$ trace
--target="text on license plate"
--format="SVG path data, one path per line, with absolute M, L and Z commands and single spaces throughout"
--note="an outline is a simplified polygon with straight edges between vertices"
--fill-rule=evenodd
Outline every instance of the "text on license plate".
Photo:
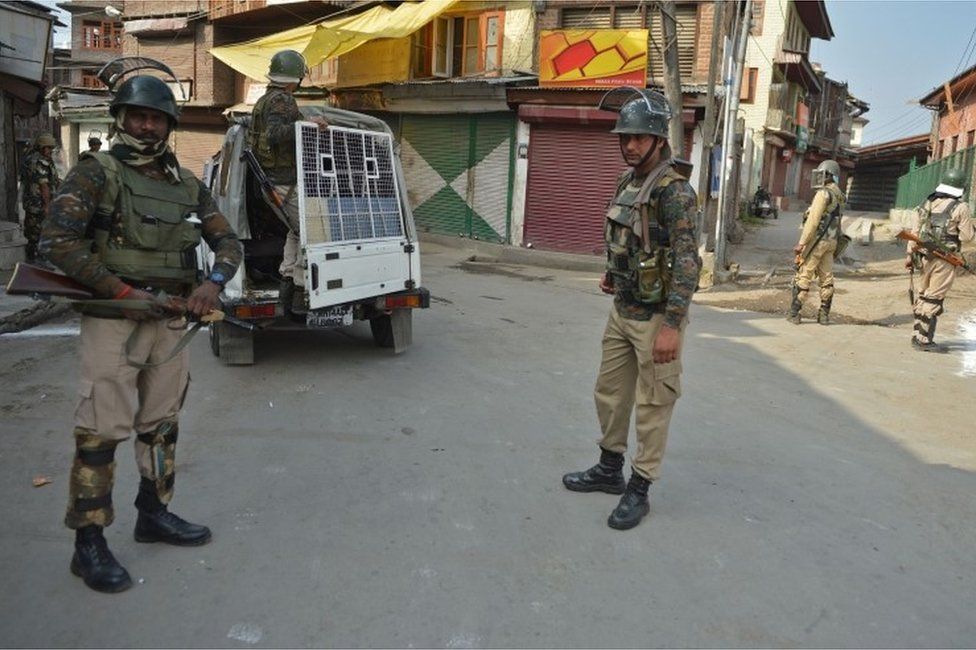
M 307 326 L 311 328 L 324 328 L 346 326 L 353 324 L 353 311 L 351 305 L 340 305 L 331 307 L 307 312 Z

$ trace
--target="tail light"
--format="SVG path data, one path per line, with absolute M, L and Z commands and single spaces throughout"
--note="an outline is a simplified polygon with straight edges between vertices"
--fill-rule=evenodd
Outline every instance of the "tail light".
M 273 303 L 264 303 L 266 304 L 242 305 L 235 306 L 234 314 L 237 318 L 244 319 L 252 319 L 275 318 L 276 305 Z

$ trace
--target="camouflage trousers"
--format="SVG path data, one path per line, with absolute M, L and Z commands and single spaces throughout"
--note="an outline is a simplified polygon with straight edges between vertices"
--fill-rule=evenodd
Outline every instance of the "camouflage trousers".
M 135 331 L 135 336 L 128 352 L 131 360 L 142 363 L 155 363 L 167 356 L 186 330 L 170 328 L 167 320 L 137 322 L 125 319 L 109 319 L 83 316 L 81 323 L 81 378 L 74 423 L 76 451 L 69 482 L 69 499 L 65 523 L 71 529 L 93 524 L 109 526 L 114 518 L 111 493 L 114 481 L 114 453 L 116 446 L 135 432 L 135 456 L 140 475 L 154 483 L 160 502 L 166 505 L 172 497 L 175 475 L 175 452 L 178 433 L 178 417 L 184 401 L 189 381 L 189 350 L 185 349 L 173 359 L 154 368 L 139 369 L 127 364 L 125 347 L 130 335 Z
M 291 278 L 296 286 L 301 287 L 305 286 L 304 271 L 304 257 L 302 253 L 300 238 L 300 213 L 297 185 L 276 185 L 277 193 L 286 200 L 282 208 L 287 220 L 288 231 L 284 245 L 282 262 L 279 268 L 280 275 L 284 278 Z
M 914 319 L 914 335 L 920 343 L 933 343 L 938 318 L 944 311 L 944 301 L 955 280 L 956 274 L 956 268 L 949 263 L 933 257 L 925 260 L 922 267 L 921 277 L 919 283 L 916 287 L 916 301 L 913 307 Z
M 817 243 L 797 272 L 796 279 L 796 285 L 798 289 L 798 298 L 801 304 L 807 296 L 814 278 L 818 281 L 821 303 L 830 303 L 834 294 L 833 256 L 836 249 L 837 241 L 832 239 L 828 240 L 824 239 Z
M 622 454 L 626 452 L 631 416 L 636 407 L 635 421 L 637 444 L 632 460 L 633 471 L 649 480 L 657 480 L 663 457 L 673 408 L 681 393 L 680 376 L 682 368 L 680 359 L 664 364 L 653 363 L 652 352 L 655 337 L 663 322 L 664 314 L 656 314 L 646 322 L 623 317 L 612 307 L 602 340 L 602 359 L 594 393 L 597 414 L 602 433 L 599 445 L 602 449 Z M 683 344 L 685 323 L 682 323 L 680 338 Z
M 41 210 L 26 210 L 24 215 L 23 234 L 27 242 L 25 249 L 27 261 L 32 262 L 36 259 L 39 241 L 43 222 L 45 218 L 45 213 Z

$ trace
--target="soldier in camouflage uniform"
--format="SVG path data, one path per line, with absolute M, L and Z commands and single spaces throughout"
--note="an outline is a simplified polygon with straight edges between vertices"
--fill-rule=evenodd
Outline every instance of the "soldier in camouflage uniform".
M 976 229 L 968 203 L 963 198 L 967 184 L 965 173 L 960 169 L 947 169 L 943 176 L 942 182 L 916 210 L 911 231 L 924 241 L 935 243 L 952 252 L 959 252 L 962 243 L 976 239 Z M 944 353 L 949 349 L 933 341 L 938 319 L 944 311 L 944 301 L 955 280 L 957 268 L 948 262 L 916 249 L 915 242 L 908 242 L 908 256 L 906 260 L 906 269 L 921 268 L 921 278 L 913 308 L 914 318 L 914 334 L 911 340 L 913 348 L 920 351 Z
M 619 177 L 617 191 L 608 208 L 605 233 L 608 250 L 608 269 L 601 281 L 601 290 L 615 296 L 602 341 L 602 360 L 594 392 L 601 432 L 599 463 L 585 471 L 566 474 L 562 480 L 567 489 L 582 492 L 599 491 L 623 495 L 607 521 L 610 527 L 623 530 L 636 526 L 649 511 L 648 487 L 658 478 L 674 404 L 680 395 L 681 349 L 690 303 L 698 282 L 701 264 L 697 251 L 698 238 L 695 226 L 697 199 L 693 188 L 673 167 L 667 142 L 670 108 L 664 97 L 656 91 L 629 89 L 639 95 L 622 106 L 613 133 L 618 133 L 623 159 L 630 168 Z M 636 406 L 637 445 L 630 480 L 624 484 L 623 469 L 631 415 Z
M 22 165 L 22 205 L 25 213 L 23 231 L 27 242 L 25 251 L 27 260 L 31 262 L 36 260 L 41 227 L 50 204 L 51 197 L 58 188 L 60 181 L 52 155 L 57 143 L 50 133 L 42 133 L 36 137 L 33 148 Z
M 190 171 L 180 167 L 167 141 L 180 116 L 172 91 L 157 77 L 139 75 L 127 79 L 119 88 L 110 107 L 117 131 L 110 152 L 84 153 L 54 197 L 41 235 L 41 251 L 69 276 L 91 287 L 101 298 L 151 301 L 156 290 L 187 298 L 187 310 L 198 317 L 214 309 L 223 284 L 235 273 L 242 257 L 241 243 L 206 188 Z M 134 432 L 136 459 L 141 479 L 135 504 L 138 512 L 134 538 L 139 542 L 162 542 L 177 545 L 196 545 L 208 542 L 212 534 L 206 526 L 189 523 L 168 510 L 174 484 L 178 417 L 189 385 L 189 349 L 171 355 L 185 330 L 173 327 L 172 317 L 152 312 L 86 306 L 81 311 L 81 383 L 74 423 L 76 451 L 70 478 L 66 525 L 77 532 L 71 570 L 95 590 L 115 593 L 131 586 L 130 576 L 109 551 L 102 530 L 113 522 L 112 494 L 115 447 Z M 200 283 L 195 249 L 202 238 L 216 254 L 210 277 Z
M 840 167 L 836 161 L 826 159 L 813 172 L 812 184 L 817 191 L 811 204 L 804 217 L 802 232 L 798 244 L 792 249 L 797 258 L 797 271 L 793 282 L 791 304 L 787 317 L 791 323 L 801 324 L 800 310 L 814 278 L 818 279 L 821 302 L 816 321 L 822 325 L 828 325 L 834 290 L 833 262 L 841 234 L 841 209 L 846 199 L 837 184 L 840 179 Z
M 282 210 L 287 218 L 288 233 L 283 251 L 283 259 L 279 270 L 282 280 L 279 298 L 286 312 L 303 311 L 304 261 L 300 244 L 299 202 L 297 194 L 297 175 L 295 123 L 304 119 L 292 94 L 297 88 L 308 71 L 304 57 L 294 50 L 284 50 L 274 55 L 269 66 L 267 90 L 255 104 L 248 133 L 248 144 L 271 182 L 275 184 L 278 193 L 285 201 Z M 317 123 L 321 129 L 327 128 L 328 122 L 322 117 L 313 117 L 308 120 Z

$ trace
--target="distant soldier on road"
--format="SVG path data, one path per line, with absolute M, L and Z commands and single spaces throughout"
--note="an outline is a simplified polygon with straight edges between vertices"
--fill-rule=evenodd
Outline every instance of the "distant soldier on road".
M 42 224 L 50 204 L 52 195 L 59 188 L 60 180 L 53 158 L 53 152 L 58 143 L 50 133 L 41 133 L 35 138 L 34 145 L 21 167 L 22 180 L 22 204 L 24 211 L 24 221 L 23 232 L 27 242 L 25 252 L 27 261 L 32 262 L 37 259 L 38 245 Z
M 801 324 L 800 312 L 814 277 L 818 281 L 821 301 L 817 316 L 817 323 L 828 325 L 834 290 L 833 262 L 841 232 L 841 209 L 846 199 L 837 184 L 840 179 L 840 167 L 835 160 L 824 160 L 813 172 L 812 185 L 817 191 L 810 206 L 805 214 L 801 236 L 793 251 L 797 259 L 797 269 L 792 288 L 792 299 L 787 319 L 794 324 Z
M 93 153 L 100 151 L 102 144 L 100 131 L 93 131 L 89 133 L 87 140 L 89 148 L 88 151 Z
M 41 236 L 41 251 L 69 276 L 91 287 L 101 298 L 152 303 L 155 290 L 186 299 L 187 312 L 200 317 L 215 308 L 222 285 L 234 275 L 242 257 L 241 243 L 204 185 L 188 170 L 181 167 L 167 143 L 180 115 L 173 93 L 161 78 L 140 74 L 122 82 L 109 108 L 117 129 L 110 152 L 84 153 L 54 198 Z M 134 534 L 137 542 L 160 542 L 183 546 L 208 543 L 212 533 L 206 526 L 189 523 L 167 509 L 174 490 L 178 419 L 189 385 L 189 348 L 176 348 L 185 331 L 160 313 L 102 306 L 84 306 L 80 334 L 81 381 L 74 423 L 75 455 L 69 481 L 69 501 L 64 524 L 77 532 L 71 570 L 94 590 L 118 593 L 132 585 L 130 576 L 109 550 L 102 529 L 114 521 L 112 496 L 116 446 L 134 433 L 136 460 L 141 479 L 135 503 L 138 513 Z M 196 250 L 202 238 L 216 255 L 209 278 L 200 282 Z
M 597 414 L 602 432 L 599 463 L 587 470 L 563 475 L 565 488 L 580 492 L 599 491 L 623 495 L 607 521 L 610 527 L 623 530 L 636 526 L 649 511 L 648 488 L 658 478 L 674 404 L 680 395 L 681 349 L 690 303 L 698 282 L 701 267 L 695 225 L 697 201 L 693 188 L 673 167 L 667 140 L 671 108 L 659 91 L 626 89 L 637 95 L 621 106 L 613 133 L 618 134 L 622 156 L 630 169 L 620 175 L 616 193 L 608 206 L 605 230 L 609 264 L 600 284 L 602 292 L 615 295 L 602 341 L 602 360 L 594 392 Z M 625 484 L 622 470 L 635 399 L 637 441 L 630 480 Z
M 968 203 L 963 199 L 966 189 L 966 175 L 962 169 L 954 168 L 945 171 L 941 183 L 915 211 L 911 232 L 924 241 L 933 243 L 951 252 L 959 252 L 962 242 L 972 241 L 976 236 L 976 230 Z M 945 353 L 948 349 L 934 340 L 938 318 L 944 311 L 944 301 L 955 280 L 957 269 L 950 263 L 918 249 L 915 243 L 909 241 L 906 268 L 912 269 L 921 268 L 921 277 L 913 305 L 914 321 L 914 334 L 911 340 L 913 348 L 920 351 Z
M 300 243 L 299 203 L 297 193 L 297 175 L 295 123 L 304 119 L 292 94 L 308 72 L 304 57 L 295 50 L 283 50 L 273 56 L 269 66 L 267 90 L 254 106 L 247 144 L 284 201 L 283 211 L 287 217 L 288 232 L 283 252 L 283 258 L 279 271 L 282 277 L 279 298 L 286 312 L 304 311 L 304 277 Z M 322 117 L 310 117 L 309 121 L 317 123 L 320 129 L 327 128 L 328 122 Z

